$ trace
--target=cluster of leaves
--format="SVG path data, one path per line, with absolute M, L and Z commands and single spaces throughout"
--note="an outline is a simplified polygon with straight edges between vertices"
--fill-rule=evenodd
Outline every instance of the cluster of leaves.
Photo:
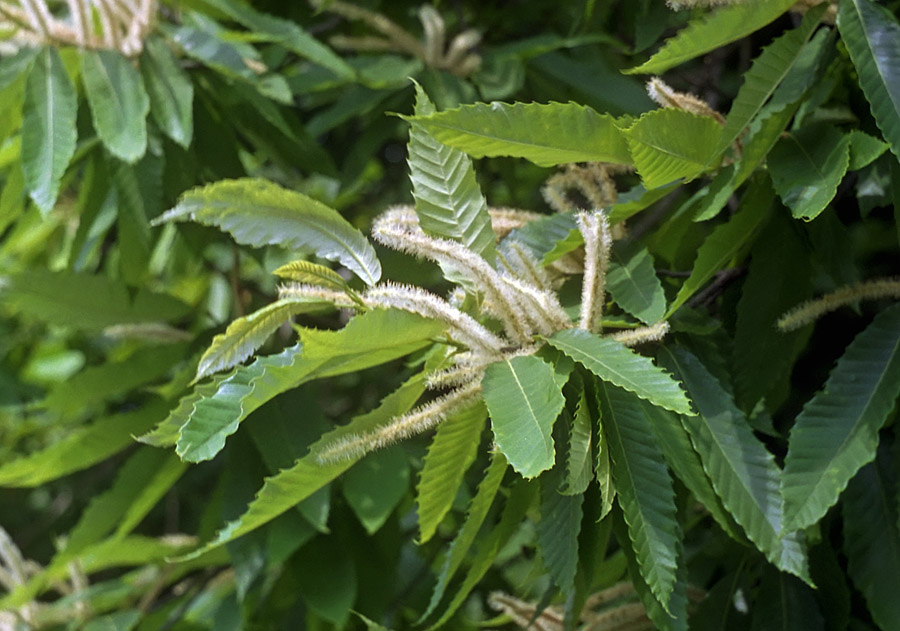
M 650 1 L 570 10 L 533 2 L 516 17 L 463 3 L 457 16 L 428 7 L 384 7 L 385 13 L 339 0 L 263 13 L 235 0 L 195 0 L 162 6 L 139 51 L 70 46 L 47 29 L 39 48 L 31 36 L 0 60 L 0 211 L 4 341 L 0 347 L 0 485 L 7 487 L 0 509 L 0 626 L 17 629 L 491 628 L 592 629 L 900 629 L 900 493 L 895 412 L 900 386 L 900 309 L 885 300 L 900 295 L 900 281 L 877 278 L 895 272 L 900 200 L 900 22 L 875 0 L 840 0 L 836 5 L 769 0 L 675 13 Z M 762 43 L 751 65 L 739 74 L 731 61 Z M 43 8 L 65 24 L 66 6 Z M 546 35 L 516 40 L 538 23 Z M 309 32 L 328 33 L 337 52 Z

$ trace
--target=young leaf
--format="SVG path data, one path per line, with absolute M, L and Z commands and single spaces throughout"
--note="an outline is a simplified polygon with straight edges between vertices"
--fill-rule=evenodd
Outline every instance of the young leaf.
M 240 423 L 253 411 L 280 393 L 313 379 L 353 372 L 398 358 L 417 350 L 442 331 L 440 324 L 406 312 L 391 310 L 375 310 L 353 318 L 347 326 L 337 331 L 306 330 L 300 334 L 301 342 L 276 355 L 259 358 L 249 365 L 241 367 L 219 383 L 214 395 L 201 397 L 188 409 L 179 433 L 176 450 L 183 460 L 197 462 L 212 459 L 224 446 L 226 438 L 236 431 Z
M 694 414 L 687 398 L 679 383 L 664 371 L 653 364 L 649 358 L 639 355 L 618 342 L 607 338 L 602 338 L 580 329 L 568 329 L 556 333 L 547 340 L 550 345 L 560 350 L 602 379 L 631 392 L 655 405 L 683 414 Z
M 87 50 L 82 53 L 82 78 L 95 129 L 106 148 L 115 156 L 126 162 L 134 163 L 144 155 L 147 144 L 146 117 L 150 109 L 150 102 L 141 77 L 128 58 L 114 50 Z
M 721 127 L 715 119 L 672 108 L 662 108 L 644 114 L 625 132 L 637 172 L 646 188 L 652 189 L 666 185 L 680 178 L 687 180 L 693 179 L 708 169 L 715 154 L 718 140 L 721 134 Z
M 466 518 L 449 549 L 438 576 L 438 580 L 433 591 L 428 606 L 417 622 L 420 625 L 436 608 L 443 596 L 449 583 L 464 560 L 488 514 L 508 466 L 507 460 L 501 452 L 494 452 L 491 463 L 470 503 Z
M 424 543 L 432 537 L 441 521 L 450 509 L 454 500 L 457 495 L 465 473 L 474 460 L 488 413 L 482 403 L 464 409 L 439 425 L 426 455 L 417 488 L 416 500 L 420 533 L 419 542 Z
M 616 494 L 616 489 L 612 479 L 609 444 L 606 435 L 603 430 L 602 417 L 597 422 L 597 440 L 598 444 L 595 474 L 601 492 L 601 506 L 599 512 L 598 519 L 603 519 L 612 511 Z M 598 413 L 602 416 L 602 406 L 598 402 Z
M 666 305 L 665 294 L 655 270 L 654 260 L 646 248 L 621 248 L 616 244 L 612 249 L 610 257 L 610 266 L 606 277 L 607 291 L 618 306 L 647 324 L 654 324 L 660 321 L 665 312 Z
M 0 289 L 7 304 L 32 317 L 57 325 L 87 330 L 101 330 L 107 327 L 120 324 L 167 321 L 174 321 L 185 317 L 190 311 L 189 306 L 168 295 L 155 293 L 143 288 L 135 290 L 107 276 L 82 273 L 57 272 L 36 269 L 5 277 L 5 285 Z
M 165 411 L 165 402 L 154 400 L 138 410 L 102 418 L 86 426 L 77 429 L 42 450 L 20 458 L 8 461 L 0 467 L 0 486 L 15 487 L 35 487 L 69 474 L 89 467 L 118 452 L 133 442 L 132 436 L 146 431 Z
M 627 70 L 625 74 L 660 74 L 673 67 L 746 36 L 767 25 L 786 11 L 795 3 L 791 0 L 761 0 L 750 4 L 736 4 L 724 7 L 703 15 L 693 20 L 675 36 L 667 40 L 659 51 L 646 62 L 634 68 Z
M 37 56 L 27 76 L 21 135 L 21 161 L 28 193 L 43 214 L 47 213 L 54 207 L 59 191 L 61 179 L 75 151 L 77 136 L 76 116 L 77 112 L 77 95 L 56 48 L 51 46 L 42 50 Z
M 559 489 L 563 474 L 562 469 L 558 467 L 540 479 L 540 520 L 537 525 L 537 546 L 545 567 L 562 594 L 566 597 L 572 594 L 579 557 L 578 536 L 581 531 L 583 494 L 567 495 L 561 493 Z
M 769 153 L 768 160 L 769 169 L 775 189 L 784 204 L 790 208 L 794 217 L 811 220 L 820 214 L 834 197 L 849 165 L 849 136 L 830 126 L 806 126 L 781 138 Z
M 900 305 L 895 305 L 880 312 L 867 328 L 854 339 L 836 365 L 823 388 L 808 401 L 797 418 L 791 432 L 781 491 L 785 500 L 785 529 L 801 529 L 818 521 L 837 500 L 851 478 L 866 464 L 874 460 L 878 442 L 878 433 L 893 408 L 900 389 Z
M 584 494 L 593 476 L 591 459 L 592 429 L 592 421 L 584 387 L 581 383 L 578 389 L 578 395 L 569 435 L 566 455 L 564 485 L 559 491 L 570 496 Z
M 860 85 L 870 105 L 875 122 L 890 145 L 893 153 L 900 158 L 900 26 L 895 15 L 886 8 L 870 0 L 841 0 L 838 4 L 837 25 L 858 74 Z
M 496 237 L 492 229 L 486 203 L 476 179 L 471 159 L 462 151 L 447 146 L 436 140 L 425 128 L 413 122 L 410 129 L 409 152 L 408 160 L 416 211 L 420 225 L 425 232 L 437 236 L 457 240 L 489 261 L 493 261 Z M 434 107 L 418 83 L 416 89 L 416 116 L 424 116 L 434 113 Z
M 314 254 L 325 259 L 338 261 L 371 285 L 379 280 L 381 273 L 381 266 L 371 245 L 363 235 L 333 209 L 305 195 L 285 189 L 268 181 L 248 178 L 222 181 L 189 191 L 183 195 L 176 206 L 154 221 L 154 225 L 169 221 L 191 220 L 206 225 L 212 225 L 228 232 L 240 243 L 257 247 L 271 244 Z
M 409 462 L 406 453 L 396 445 L 382 450 L 370 453 L 344 476 L 342 487 L 343 495 L 369 536 L 378 531 L 405 495 L 409 485 Z
M 850 481 L 843 499 L 844 545 L 848 561 L 848 572 L 855 585 L 864 596 L 873 619 L 880 628 L 887 630 L 897 630 L 900 619 L 900 601 L 895 596 L 900 588 L 900 573 L 896 572 L 900 564 L 900 533 L 897 526 L 897 510 L 891 502 L 895 483 L 874 462 L 866 466 Z
M 163 133 L 185 149 L 190 146 L 193 136 L 193 85 L 163 40 L 156 38 L 149 38 L 145 43 L 143 52 L 140 58 L 140 70 L 149 97 L 152 117 Z
M 343 473 L 363 457 L 350 454 L 346 460 L 322 463 L 318 461 L 317 454 L 322 448 L 346 437 L 368 432 L 391 422 L 394 418 L 407 412 L 425 391 L 423 376 L 419 374 L 409 380 L 385 399 L 377 408 L 366 414 L 356 417 L 348 424 L 341 426 L 322 436 L 310 449 L 310 453 L 299 460 L 293 466 L 267 478 L 246 512 L 237 519 L 229 522 L 217 532 L 216 537 L 180 560 L 184 561 L 197 558 L 208 552 L 260 527 L 292 508 Z
M 295 315 L 323 307 L 323 302 L 303 302 L 291 299 L 281 299 L 269 304 L 253 313 L 235 320 L 229 324 L 225 332 L 215 336 L 208 348 L 200 359 L 195 380 L 199 380 L 214 373 L 230 368 L 242 362 L 253 354 L 268 338 L 275 330 Z
M 640 401 L 633 394 L 601 382 L 597 383 L 601 405 L 604 431 L 610 448 L 613 480 L 616 486 L 618 502 L 628 527 L 628 533 L 642 577 L 663 608 L 670 613 L 669 603 L 676 581 L 677 557 L 681 535 L 676 516 L 675 495 L 663 455 L 655 440 L 655 436 L 642 410 Z
M 554 368 L 536 356 L 520 356 L 492 364 L 488 367 L 482 380 L 483 394 L 489 413 L 496 443 L 507 458 L 511 466 L 525 478 L 531 478 L 553 466 L 555 457 L 552 429 L 565 403 L 560 386 L 554 379 Z
M 303 260 L 297 260 L 279 267 L 272 273 L 280 277 L 298 282 L 323 286 L 342 291 L 347 288 L 347 283 L 339 274 L 330 268 L 322 265 Z
M 782 81 L 787 77 L 793 66 L 800 58 L 802 49 L 818 25 L 827 5 L 814 7 L 807 12 L 798 28 L 785 33 L 764 49 L 744 75 L 744 82 L 731 106 L 716 153 L 720 153 L 729 147 L 760 110 Z
M 617 126 L 613 117 L 574 103 L 524 103 L 508 104 L 496 102 L 491 104 L 481 103 L 410 119 L 422 126 L 439 142 L 463 151 L 475 158 L 502 156 L 522 157 L 540 166 L 552 166 L 574 162 L 593 161 L 631 164 L 631 156 L 624 136 Z
M 788 533 L 784 530 L 782 501 L 778 491 L 779 471 L 772 456 L 754 435 L 744 416 L 718 381 L 696 357 L 680 348 L 673 351 L 664 348 L 666 360 L 683 379 L 700 413 L 697 417 L 682 417 L 682 421 L 703 464 L 704 469 L 724 505 L 745 531 L 748 537 L 774 565 L 809 582 L 805 549 L 796 533 Z
M 680 289 L 675 299 L 670 305 L 664 319 L 668 319 L 702 286 L 717 272 L 725 268 L 754 237 L 757 231 L 769 216 L 774 194 L 766 179 L 761 179 L 746 192 L 739 210 L 727 223 L 717 226 L 700 247 L 691 274 Z

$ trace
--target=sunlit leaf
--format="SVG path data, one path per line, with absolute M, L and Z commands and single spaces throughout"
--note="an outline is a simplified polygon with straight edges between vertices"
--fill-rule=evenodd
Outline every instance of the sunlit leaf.
M 304 260 L 297 260 L 281 266 L 272 273 L 285 279 L 303 283 L 323 286 L 338 290 L 344 290 L 347 286 L 346 281 L 335 271 L 325 266 Z

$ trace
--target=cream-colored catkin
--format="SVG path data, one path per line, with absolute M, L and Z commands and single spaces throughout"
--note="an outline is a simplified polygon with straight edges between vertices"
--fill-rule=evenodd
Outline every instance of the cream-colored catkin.
M 669 325 L 667 321 L 663 321 L 653 325 L 627 330 L 622 330 L 608 336 L 612 339 L 621 343 L 627 346 L 632 346 L 648 342 L 661 340 L 669 331 Z
M 585 255 L 579 328 L 598 333 L 605 299 L 605 282 L 609 261 L 609 252 L 612 242 L 608 222 L 604 212 L 599 210 L 592 212 L 582 212 L 577 215 L 577 223 L 584 240 Z
M 900 299 L 900 277 L 891 277 L 871 280 L 840 288 L 819 298 L 802 303 L 784 314 L 777 322 L 777 327 L 782 331 L 787 332 L 795 330 L 815 320 L 825 314 L 844 306 L 860 300 L 869 300 L 885 298 Z

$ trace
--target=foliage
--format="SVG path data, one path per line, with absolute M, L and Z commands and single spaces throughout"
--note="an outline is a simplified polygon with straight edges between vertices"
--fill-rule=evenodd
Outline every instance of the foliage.
M 249 4 L 240 0 L 0 0 L 0 487 L 0 629 L 527 629 L 897 629 L 900 550 L 900 441 L 896 428 L 900 367 L 900 282 L 896 276 L 900 213 L 900 25 L 894 0 L 556 3 L 418 5 L 357 0 Z

